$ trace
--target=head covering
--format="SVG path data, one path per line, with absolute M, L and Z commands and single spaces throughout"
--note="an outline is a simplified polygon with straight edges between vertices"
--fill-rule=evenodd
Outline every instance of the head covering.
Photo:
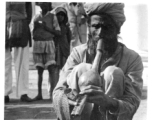
M 65 12 L 63 13 L 67 14 L 67 10 L 66 12 L 65 8 L 61 7 L 57 7 L 55 10 L 55 14 L 59 13 L 60 12 Z
M 57 7 L 51 12 L 55 14 L 56 14 L 60 12 L 61 12 L 65 13 L 65 17 L 63 22 L 66 23 L 68 22 L 68 18 L 66 9 L 60 6 L 58 7 Z
M 105 13 L 111 16 L 119 28 L 120 27 L 121 27 L 125 21 L 126 19 L 124 13 L 124 4 L 122 3 L 88 3 L 90 4 L 86 4 L 85 6 L 87 14 L 90 16 L 94 14 L 98 14 Z

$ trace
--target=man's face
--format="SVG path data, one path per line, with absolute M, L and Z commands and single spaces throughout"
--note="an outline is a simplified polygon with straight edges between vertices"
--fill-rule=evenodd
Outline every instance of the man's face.
M 90 21 L 88 26 L 89 28 L 89 32 L 92 40 L 90 41 L 94 41 L 92 42 L 97 43 L 98 40 L 101 39 L 103 40 L 104 50 L 109 51 L 113 51 L 115 47 L 116 47 L 117 41 L 117 34 L 118 34 L 116 25 L 115 24 L 115 23 L 111 17 L 105 14 L 101 14 L 103 15 L 93 15 L 90 17 Z M 112 48 L 113 46 L 114 48 Z
M 57 12 L 57 17 L 59 22 L 63 22 L 65 18 L 65 13 L 61 12 L 59 12 L 58 14 Z
M 101 16 L 97 15 L 92 15 L 90 19 L 89 30 L 89 31 L 91 35 L 93 40 L 98 41 L 100 39 L 101 31 L 102 31 L 102 27 L 101 27 L 103 23 L 102 18 Z

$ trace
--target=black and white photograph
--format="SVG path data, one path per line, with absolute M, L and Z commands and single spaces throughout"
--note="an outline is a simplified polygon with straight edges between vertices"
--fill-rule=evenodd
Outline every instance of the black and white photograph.
M 128 2 L 124 1 L 120 2 L 98 1 L 32 1 L 23 1 L 3 1 L 4 10 L 0 11 L 4 14 L 1 23 L 5 27 L 0 31 L 3 31 L 3 43 L 1 48 L 3 53 L 1 62 L 4 69 L 2 72 L 2 104 L 3 120 L 151 120 L 149 108 L 151 103 L 149 94 L 150 82 L 150 66 L 149 62 L 150 52 L 150 21 L 150 14 L 152 7 L 149 2 L 145 1 Z

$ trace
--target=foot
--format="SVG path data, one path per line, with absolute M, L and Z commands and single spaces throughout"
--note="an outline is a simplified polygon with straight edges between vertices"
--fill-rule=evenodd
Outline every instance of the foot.
M 34 99 L 31 100 L 35 101 L 42 100 L 43 99 L 41 95 L 37 95 Z
M 8 104 L 10 100 L 8 95 L 4 97 L 4 101 L 6 105 L 7 102 Z
M 21 95 L 20 101 L 25 102 L 32 102 L 32 99 L 27 96 L 27 94 L 23 94 L 25 95 Z

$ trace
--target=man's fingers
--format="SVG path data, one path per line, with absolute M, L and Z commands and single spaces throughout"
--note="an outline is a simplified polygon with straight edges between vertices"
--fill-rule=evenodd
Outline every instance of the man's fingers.
M 101 87 L 96 86 L 92 85 L 88 85 L 90 86 L 86 86 L 83 90 L 84 91 L 82 91 L 78 94 L 98 94 L 99 92 L 99 94 L 103 93 L 103 89 L 102 91 Z
M 98 90 L 94 89 L 87 89 L 82 91 L 78 94 L 87 94 L 94 95 L 103 94 L 104 93 L 103 90 L 99 89 Z
M 101 87 L 92 85 L 87 85 L 89 86 L 84 87 L 83 91 L 89 89 L 93 89 L 97 90 L 101 89 Z

